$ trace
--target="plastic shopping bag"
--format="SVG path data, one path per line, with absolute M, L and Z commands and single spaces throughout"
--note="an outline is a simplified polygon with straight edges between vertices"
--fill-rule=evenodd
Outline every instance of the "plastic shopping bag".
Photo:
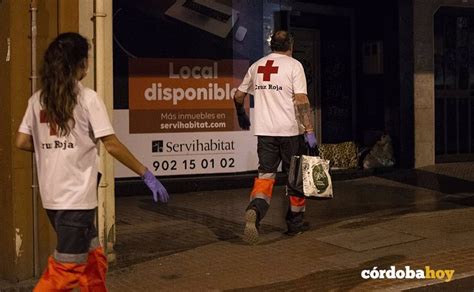
M 288 177 L 288 187 L 298 194 L 307 198 L 321 198 L 328 199 L 333 198 L 332 180 L 329 171 L 329 161 L 321 158 L 318 156 L 312 156 L 302 155 L 300 156 L 293 156 L 290 163 L 290 167 Z

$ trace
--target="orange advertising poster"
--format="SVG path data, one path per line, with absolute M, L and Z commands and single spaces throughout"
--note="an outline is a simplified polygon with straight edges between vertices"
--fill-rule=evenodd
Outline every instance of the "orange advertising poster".
M 195 59 L 141 59 L 129 59 L 129 124 L 130 133 L 157 133 L 190 132 L 240 131 L 234 108 L 233 96 L 241 82 L 248 68 L 248 60 L 221 60 Z M 248 98 L 246 106 L 248 113 Z

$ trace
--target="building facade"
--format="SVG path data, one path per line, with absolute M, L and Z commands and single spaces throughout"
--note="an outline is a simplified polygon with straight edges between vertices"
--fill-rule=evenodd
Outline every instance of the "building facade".
M 180 7 L 183 1 L 63 0 L 52 1 L 0 0 L 0 95 L 2 103 L 0 119 L 0 200 L 3 211 L 0 220 L 0 278 L 15 281 L 29 278 L 41 272 L 54 245 L 54 236 L 43 210 L 34 203 L 31 155 L 14 148 L 13 141 L 32 89 L 34 50 L 38 65 L 49 42 L 61 32 L 76 31 L 88 37 L 92 45 L 89 75 L 84 82 L 103 96 L 120 138 L 158 175 L 182 182 L 194 177 L 227 174 L 224 179 L 231 179 L 234 174 L 256 170 L 253 136 L 236 128 L 232 104 L 228 97 L 249 64 L 268 53 L 266 38 L 277 29 L 291 30 L 296 38 L 294 56 L 301 61 L 306 71 L 309 97 L 314 110 L 314 119 L 318 140 L 323 143 L 353 141 L 368 148 L 383 134 L 391 135 L 397 166 L 404 168 L 421 167 L 445 161 L 473 159 L 474 147 L 474 94 L 474 3 L 469 0 L 397 0 L 243 1 L 217 2 L 214 7 Z M 100 203 L 98 221 L 101 239 L 108 252 L 110 260 L 114 260 L 113 246 L 115 241 L 114 179 L 126 184 L 131 175 L 119 166 L 112 166 L 112 160 L 102 151 L 101 167 L 104 177 L 99 188 Z M 201 13 L 219 25 L 205 25 L 185 13 Z M 193 154 L 182 161 L 183 151 Z M 31 44 L 36 32 L 36 51 Z M 36 14 L 36 25 L 32 25 L 32 14 Z M 192 8 L 201 12 L 182 10 Z M 209 150 L 214 156 L 202 152 Z M 251 111 L 251 101 L 246 108 Z

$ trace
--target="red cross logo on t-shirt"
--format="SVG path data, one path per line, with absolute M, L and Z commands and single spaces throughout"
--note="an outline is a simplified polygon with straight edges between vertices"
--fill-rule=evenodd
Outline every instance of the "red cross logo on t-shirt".
M 273 67 L 274 60 L 267 60 L 265 66 L 259 66 L 258 69 L 257 73 L 263 73 L 263 81 L 270 81 L 271 75 L 271 74 L 275 74 L 278 73 L 278 66 Z
M 46 110 L 41 110 L 40 113 L 40 123 L 49 123 L 46 112 Z M 50 136 L 57 136 L 57 127 L 55 123 L 51 123 L 49 124 L 50 132 Z

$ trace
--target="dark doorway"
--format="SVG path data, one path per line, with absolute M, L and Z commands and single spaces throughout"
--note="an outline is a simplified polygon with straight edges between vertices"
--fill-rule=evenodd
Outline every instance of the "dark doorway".
M 295 4 L 289 23 L 290 30 L 295 33 L 295 58 L 301 61 L 305 67 L 308 83 L 308 93 L 315 110 L 315 122 L 318 139 L 321 143 L 337 143 L 354 140 L 356 127 L 355 106 L 355 70 L 353 52 L 354 54 L 353 27 L 353 12 L 352 8 L 317 5 L 304 5 L 300 7 Z M 300 53 L 307 50 L 310 46 L 312 54 Z M 312 46 L 308 45 L 310 38 L 314 40 Z
M 321 80 L 320 76 L 320 31 L 316 29 L 309 29 L 293 28 L 292 32 L 297 41 L 293 51 L 293 57 L 300 61 L 304 68 L 307 81 L 307 87 L 308 95 L 313 112 L 313 114 L 315 129 L 318 141 L 322 141 L 321 112 L 320 85 Z
M 435 72 L 435 139 L 436 163 L 445 162 L 474 160 L 474 129 L 472 125 L 474 114 L 474 9 L 442 7 L 434 16 L 434 28 L 435 42 L 434 46 Z

